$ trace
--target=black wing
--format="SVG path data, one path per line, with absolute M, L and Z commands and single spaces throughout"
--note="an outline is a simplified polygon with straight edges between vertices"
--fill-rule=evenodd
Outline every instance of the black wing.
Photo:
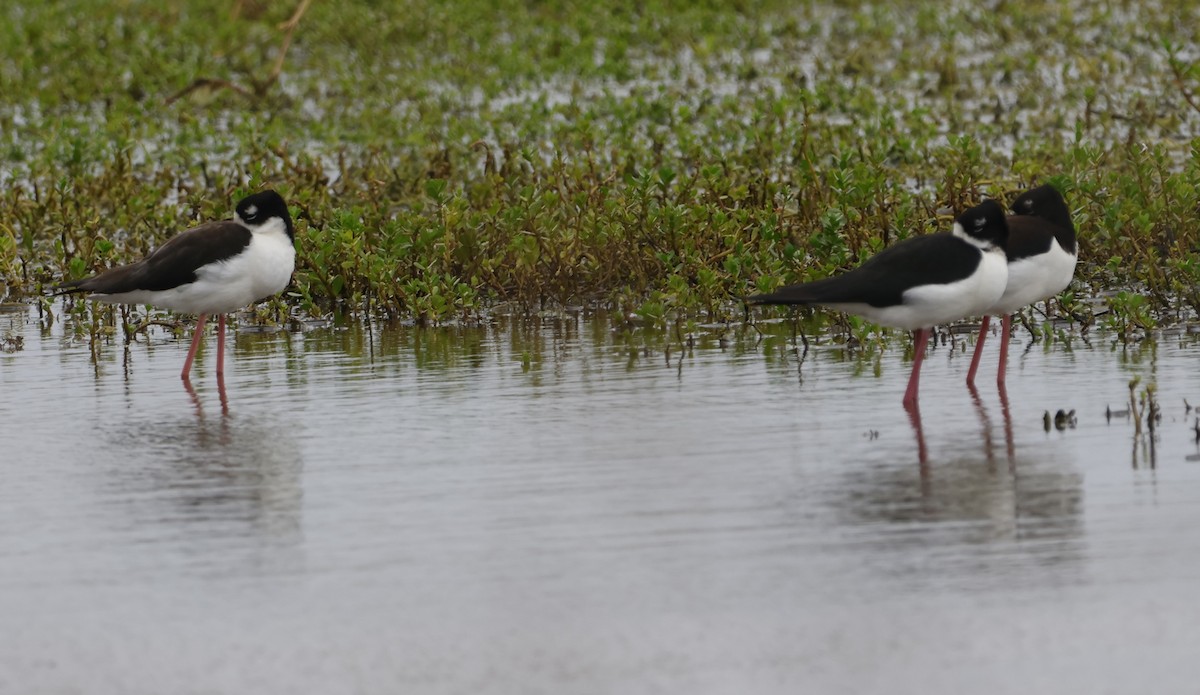
M 139 290 L 161 291 L 188 284 L 196 280 L 196 270 L 205 265 L 228 259 L 241 251 L 251 242 L 252 234 L 249 229 L 233 221 L 228 220 L 206 223 L 181 233 L 166 242 L 141 261 L 112 269 L 93 277 L 65 283 L 58 287 L 61 293 L 88 292 L 102 294 L 116 294 Z
M 888 248 L 869 259 L 861 266 L 843 274 L 812 282 L 784 287 L 774 293 L 754 295 L 745 299 L 751 304 L 807 304 L 862 303 L 877 307 L 901 305 L 904 292 L 914 287 L 930 284 L 946 284 L 966 278 L 978 267 L 983 255 L 978 248 L 948 232 L 943 232 L 909 239 Z

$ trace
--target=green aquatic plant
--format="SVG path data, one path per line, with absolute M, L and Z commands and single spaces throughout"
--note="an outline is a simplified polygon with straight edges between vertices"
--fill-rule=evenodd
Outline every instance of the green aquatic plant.
M 1150 301 L 1147 295 L 1141 293 L 1122 290 L 1107 298 L 1108 312 L 1105 316 L 1105 323 L 1107 328 L 1113 331 L 1123 340 L 1128 340 L 1135 337 L 1138 332 L 1145 334 L 1157 327 L 1157 322 L 1150 309 Z
M 593 306 L 656 324 L 737 321 L 741 296 L 844 271 L 899 240 L 945 228 L 955 212 L 987 195 L 1009 200 L 1023 188 L 1049 180 L 1066 193 L 1081 238 L 1077 281 L 1052 315 L 1091 325 L 1093 298 L 1111 294 L 1102 323 L 1128 339 L 1196 314 L 1200 138 L 1194 128 L 1197 70 L 1185 49 L 1200 9 L 1177 5 L 1142 7 L 1135 19 L 1102 6 L 1002 5 L 987 13 L 925 1 L 838 6 L 771 1 L 746 5 L 603 2 L 584 4 L 455 1 L 444 3 L 270 3 L 259 14 L 231 12 L 227 0 L 200 0 L 176 6 L 84 0 L 67 5 L 19 0 L 0 10 L 0 74 L 7 98 L 0 108 L 0 273 L 10 292 L 36 297 L 56 283 L 138 258 L 196 220 L 227 216 L 233 199 L 267 184 L 286 192 L 298 230 L 297 272 L 287 294 L 245 320 L 286 320 L 287 314 L 442 323 L 477 319 L 499 304 L 530 314 L 561 306 Z M 115 327 L 117 315 L 80 303 L 67 314 Z M 816 331 L 835 324 L 820 309 L 803 319 Z M 850 323 L 855 341 L 885 339 Z

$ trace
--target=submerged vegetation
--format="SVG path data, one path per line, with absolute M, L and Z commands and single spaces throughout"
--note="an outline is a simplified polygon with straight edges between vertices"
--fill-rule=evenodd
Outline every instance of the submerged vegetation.
M 1129 338 L 1200 311 L 1200 56 L 1193 35 L 1200 9 L 1191 2 L 1000 2 L 987 11 L 970 2 L 839 3 L 481 2 L 313 3 L 293 25 L 286 22 L 301 3 L 224 0 L 42 3 L 22 0 L 0 8 L 0 275 L 12 297 L 40 297 L 53 283 L 138 258 L 186 225 L 229 215 L 235 198 L 260 187 L 274 186 L 290 201 L 298 227 L 298 267 L 292 288 L 270 307 L 293 315 L 413 318 L 430 323 L 473 316 L 501 302 L 527 312 L 566 304 L 609 308 L 653 322 L 740 319 L 738 296 L 847 269 L 896 240 L 948 226 L 952 214 L 988 195 L 1006 198 L 1043 180 L 1061 187 L 1074 211 L 1082 252 L 1074 286 L 1058 302 L 1075 321 L 1100 321 Z M 104 312 L 111 322 L 114 309 L 79 303 L 75 312 Z

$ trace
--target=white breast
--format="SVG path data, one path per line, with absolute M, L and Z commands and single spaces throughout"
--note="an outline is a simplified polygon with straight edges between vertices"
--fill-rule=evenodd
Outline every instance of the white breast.
M 178 289 L 189 296 L 180 298 L 182 303 L 172 308 L 189 313 L 228 313 L 267 298 L 283 290 L 289 282 L 294 268 L 295 249 L 286 234 L 276 234 L 260 231 L 254 234 L 250 244 L 239 254 L 223 262 L 206 266 L 198 270 L 196 282 Z
M 984 313 L 989 314 L 1008 314 L 1024 306 L 1049 298 L 1063 291 L 1071 282 L 1077 262 L 1077 256 L 1067 252 L 1058 244 L 1057 240 L 1053 240 L 1050 249 L 1045 253 L 1016 260 L 1009 264 L 1006 288 L 1000 299 Z

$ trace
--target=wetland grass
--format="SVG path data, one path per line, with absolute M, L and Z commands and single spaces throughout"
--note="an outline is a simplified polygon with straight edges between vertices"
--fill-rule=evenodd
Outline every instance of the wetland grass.
M 1166 324 L 1192 320 L 1200 309 L 1197 196 L 1200 173 L 1200 77 L 1193 35 L 1200 10 L 1191 3 L 1002 3 L 987 11 L 968 3 L 744 4 L 447 2 L 313 3 L 296 23 L 286 24 L 302 3 L 273 3 L 257 14 L 230 0 L 47 3 L 17 0 L 0 11 L 0 274 L 10 294 L 50 307 L 44 288 L 141 257 L 164 240 L 158 233 L 224 215 L 238 197 L 269 185 L 286 194 L 297 222 L 298 267 L 290 292 L 258 309 L 261 319 L 327 316 L 405 318 L 432 323 L 476 318 L 500 302 L 531 312 L 580 304 L 658 325 L 677 321 L 688 334 L 700 323 L 741 318 L 738 297 L 845 271 L 898 240 L 933 231 L 985 195 L 1006 198 L 1045 180 L 1062 189 L 1073 211 L 1082 251 L 1074 285 L 1052 304 L 1087 327 L 1095 319 L 1131 340 Z M 138 322 L 110 309 L 78 303 L 67 308 L 84 326 Z M 866 325 L 817 312 L 804 314 L 809 335 L 837 324 L 862 340 L 876 334 Z M 252 86 L 248 89 L 189 89 L 203 79 Z

